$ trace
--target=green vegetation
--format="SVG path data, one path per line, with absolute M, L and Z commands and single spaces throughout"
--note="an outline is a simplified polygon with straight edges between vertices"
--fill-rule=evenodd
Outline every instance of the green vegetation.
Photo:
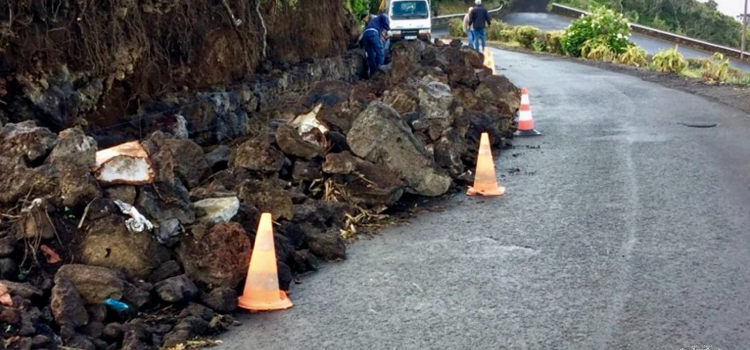
M 684 57 L 677 49 L 677 47 L 670 49 L 661 51 L 654 56 L 652 62 L 652 66 L 656 71 L 660 72 L 677 73 L 681 73 L 687 66 L 687 62 Z
M 519 26 L 514 28 L 514 39 L 520 43 L 524 47 L 530 49 L 534 48 L 535 41 L 538 37 L 543 36 L 541 30 L 535 27 L 529 26 Z
M 449 23 L 449 32 L 450 36 L 455 37 L 465 37 L 467 36 L 465 32 L 463 30 L 463 21 L 460 19 L 451 19 Z
M 606 50 L 602 46 L 606 45 L 614 54 L 618 55 L 622 53 L 633 44 L 629 41 L 630 33 L 630 29 L 626 20 L 622 15 L 601 7 L 594 10 L 590 16 L 585 16 L 575 20 L 566 30 L 561 42 L 562 47 L 565 52 L 576 57 L 585 57 L 590 54 L 592 49 L 597 48 L 597 54 L 604 54 Z M 581 52 L 585 48 L 589 50 L 585 53 Z
M 634 66 L 637 67 L 644 67 L 648 65 L 648 59 L 646 51 L 639 47 L 635 45 L 631 45 L 622 53 L 617 58 L 616 62 L 621 64 Z
M 590 10 L 603 6 L 625 14 L 630 21 L 659 29 L 665 30 L 715 43 L 732 47 L 738 47 L 741 39 L 741 23 L 730 16 L 725 15 L 717 10 L 717 3 L 713 0 L 703 2 L 696 0 L 556 0 L 560 3 L 585 10 Z
M 588 59 L 604 61 L 614 61 L 617 56 L 617 54 L 604 37 L 599 37 L 592 39 L 588 40 L 581 46 L 580 51 L 580 56 Z

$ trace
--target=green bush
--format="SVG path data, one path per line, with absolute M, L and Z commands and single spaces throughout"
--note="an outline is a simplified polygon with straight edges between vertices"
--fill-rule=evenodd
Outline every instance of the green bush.
M 501 31 L 500 36 L 500 41 L 508 42 L 512 41 L 516 41 L 515 31 L 512 29 L 506 29 Z
M 493 21 L 487 29 L 487 36 L 488 40 L 495 41 L 508 41 L 503 35 L 504 31 L 508 30 L 508 25 L 501 21 Z
M 609 43 L 606 39 L 602 37 L 598 37 L 587 41 L 581 46 L 581 57 L 594 60 L 607 61 L 611 62 L 617 57 L 616 53 Z
M 463 20 L 456 18 L 449 20 L 449 33 L 451 37 L 466 37 L 466 33 L 463 30 Z
M 524 47 L 529 49 L 533 49 L 533 44 L 536 38 L 541 34 L 541 30 L 537 28 L 529 26 L 519 26 L 514 28 L 514 36 L 517 41 Z
M 711 62 L 712 61 L 706 58 L 690 58 L 687 60 L 688 64 L 688 68 L 692 69 L 701 70 L 706 68 L 706 67 L 710 66 Z
M 703 67 L 703 71 L 702 76 L 705 81 L 714 83 L 718 82 L 725 83 L 729 81 L 731 72 L 732 70 L 729 63 L 729 60 L 724 58 L 723 54 L 719 53 L 715 53 L 711 60 L 706 60 L 707 62 Z
M 547 35 L 541 34 L 535 38 L 532 44 L 532 47 L 534 51 L 541 52 L 548 52 L 549 50 L 547 39 Z
M 611 49 L 618 55 L 625 51 L 631 44 L 629 40 L 630 34 L 630 29 L 626 19 L 620 14 L 602 7 L 594 10 L 592 14 L 575 20 L 566 30 L 561 42 L 563 50 L 568 54 L 574 56 L 581 56 L 581 48 L 587 41 L 598 38 L 603 38 Z
M 635 66 L 636 67 L 643 67 L 647 65 L 647 55 L 646 51 L 636 45 L 632 45 L 617 57 L 617 62 L 622 64 Z
M 687 62 L 684 57 L 677 49 L 676 47 L 665 51 L 661 51 L 654 56 L 652 64 L 654 69 L 660 72 L 664 72 L 679 73 L 683 71 L 687 66 Z
M 551 53 L 558 54 L 562 54 L 564 53 L 562 48 L 561 41 L 564 35 L 564 31 L 552 31 L 546 33 L 546 39 L 547 51 Z

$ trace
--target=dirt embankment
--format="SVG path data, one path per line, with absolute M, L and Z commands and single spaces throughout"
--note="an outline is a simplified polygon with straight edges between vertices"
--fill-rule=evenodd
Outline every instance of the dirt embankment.
M 3 123 L 33 120 L 56 131 L 76 125 L 86 128 L 88 122 L 97 121 L 101 124 L 114 124 L 126 115 L 137 114 L 142 103 L 173 91 L 192 91 L 246 79 L 259 70 L 271 70 L 264 62 L 294 63 L 313 58 L 328 57 L 342 54 L 350 40 L 353 23 L 341 0 L 295 1 L 292 7 L 288 1 L 150 0 L 73 1 L 69 0 L 8 0 L 0 2 L 0 119 Z

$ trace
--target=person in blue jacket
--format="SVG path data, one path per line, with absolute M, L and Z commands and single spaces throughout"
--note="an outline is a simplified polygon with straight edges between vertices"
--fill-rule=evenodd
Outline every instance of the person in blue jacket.
M 386 36 L 387 33 L 390 29 L 388 16 L 385 14 L 381 14 L 377 16 L 367 14 L 363 14 L 361 17 L 365 24 L 365 29 L 363 33 L 362 40 L 367 54 L 368 70 L 368 78 L 375 74 L 385 62 L 384 46 L 382 38 Z

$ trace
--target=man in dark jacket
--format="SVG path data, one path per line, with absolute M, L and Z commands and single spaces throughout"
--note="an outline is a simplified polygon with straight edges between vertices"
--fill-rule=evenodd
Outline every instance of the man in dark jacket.
M 368 71 L 368 77 L 372 76 L 385 62 L 384 45 L 381 37 L 385 36 L 390 29 L 388 16 L 385 13 L 377 16 L 368 14 L 364 14 L 361 19 L 365 22 L 365 29 L 363 33 L 362 40 L 367 53 Z
M 472 26 L 475 32 L 473 43 L 469 43 L 476 51 L 482 52 L 486 46 L 486 27 L 491 24 L 491 20 L 488 11 L 482 4 L 482 0 L 475 0 L 476 5 L 470 14 L 469 25 Z M 480 40 L 482 49 L 480 51 Z

